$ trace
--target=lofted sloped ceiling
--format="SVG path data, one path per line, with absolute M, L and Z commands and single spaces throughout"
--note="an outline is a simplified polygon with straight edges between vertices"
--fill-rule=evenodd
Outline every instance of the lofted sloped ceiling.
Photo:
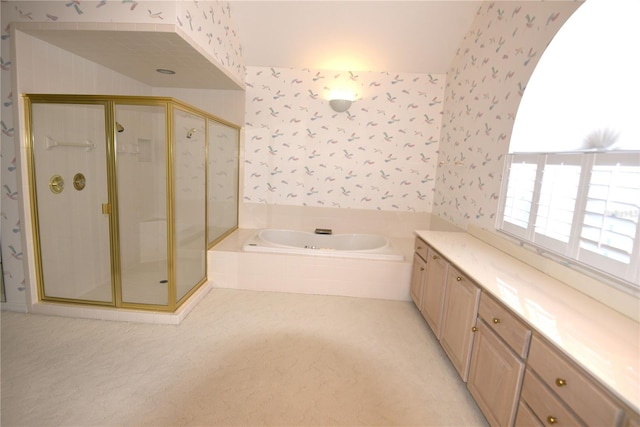
M 458 47 L 469 29 L 480 5 L 481 1 L 459 1 L 455 0 L 425 1 L 271 1 L 267 0 L 257 1 L 231 0 L 230 5 L 232 18 L 237 27 L 243 50 L 243 55 L 247 66 L 324 69 L 330 70 L 407 72 L 416 73 L 446 73 Z
M 24 29 L 26 33 L 139 81 L 154 87 L 169 87 L 238 90 L 239 86 L 222 71 L 176 33 L 172 31 L 145 32 L 141 31 L 54 30 Z M 176 72 L 175 76 L 155 72 L 159 68 L 170 69 Z

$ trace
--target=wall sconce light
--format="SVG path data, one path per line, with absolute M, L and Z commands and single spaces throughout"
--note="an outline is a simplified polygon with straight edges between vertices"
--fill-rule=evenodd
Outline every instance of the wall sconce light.
M 332 109 L 337 112 L 343 112 L 347 110 L 348 110 L 352 103 L 352 101 L 347 99 L 330 99 L 329 103 Z

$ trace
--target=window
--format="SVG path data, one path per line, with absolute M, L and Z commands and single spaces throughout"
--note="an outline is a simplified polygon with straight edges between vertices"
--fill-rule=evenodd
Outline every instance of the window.
M 545 50 L 529 80 L 518 109 L 509 145 L 496 228 L 530 244 L 535 250 L 557 255 L 567 266 L 581 270 L 602 273 L 615 280 L 602 281 L 640 296 L 640 128 L 637 124 L 637 100 L 640 96 L 640 85 L 636 84 L 640 69 L 640 61 L 624 52 L 637 50 L 640 28 L 636 23 L 640 8 L 639 1 L 613 2 L 606 0 L 590 0 L 583 3 L 568 19 Z
M 640 152 L 587 152 L 583 153 L 529 154 L 509 154 L 502 192 L 505 196 L 502 201 L 498 229 L 591 269 L 598 270 L 640 289 L 640 228 L 638 224 L 640 216 Z

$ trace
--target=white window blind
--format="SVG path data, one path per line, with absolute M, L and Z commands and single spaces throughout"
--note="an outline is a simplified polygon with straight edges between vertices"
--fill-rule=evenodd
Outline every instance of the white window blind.
M 558 250 L 563 250 L 569 242 L 578 193 L 581 168 L 579 156 L 552 155 L 554 156 L 546 156 L 539 195 L 537 203 L 538 206 L 535 219 L 535 233 L 539 236 L 537 240 L 547 237 L 551 239 L 546 246 L 551 246 Z
M 640 231 L 638 225 L 640 221 L 640 152 L 615 152 L 597 153 L 586 153 L 530 154 L 510 154 L 507 160 L 502 192 L 498 229 L 550 252 L 572 260 L 588 268 L 598 270 L 640 289 Z
M 533 156 L 528 156 L 528 159 L 520 159 L 520 161 L 511 163 L 510 168 L 512 172 L 509 175 L 509 183 L 505 200 L 504 217 L 504 221 L 512 224 L 518 227 L 524 228 L 528 225 L 536 178 L 537 166 L 537 159 Z
M 596 264 L 605 269 L 610 268 L 620 269 L 627 265 L 634 265 L 633 255 L 638 256 L 637 246 L 638 234 L 638 225 L 640 214 L 640 168 L 631 158 L 621 155 L 597 155 L 591 174 L 580 238 L 578 259 L 592 264 Z M 635 263 L 639 264 L 636 258 Z

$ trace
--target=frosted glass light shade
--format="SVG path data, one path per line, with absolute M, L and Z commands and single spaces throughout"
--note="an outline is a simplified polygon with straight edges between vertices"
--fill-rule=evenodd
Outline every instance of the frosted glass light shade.
M 329 103 L 332 109 L 337 112 L 343 112 L 347 110 L 348 110 L 352 103 L 352 101 L 347 99 L 333 99 L 329 101 Z

